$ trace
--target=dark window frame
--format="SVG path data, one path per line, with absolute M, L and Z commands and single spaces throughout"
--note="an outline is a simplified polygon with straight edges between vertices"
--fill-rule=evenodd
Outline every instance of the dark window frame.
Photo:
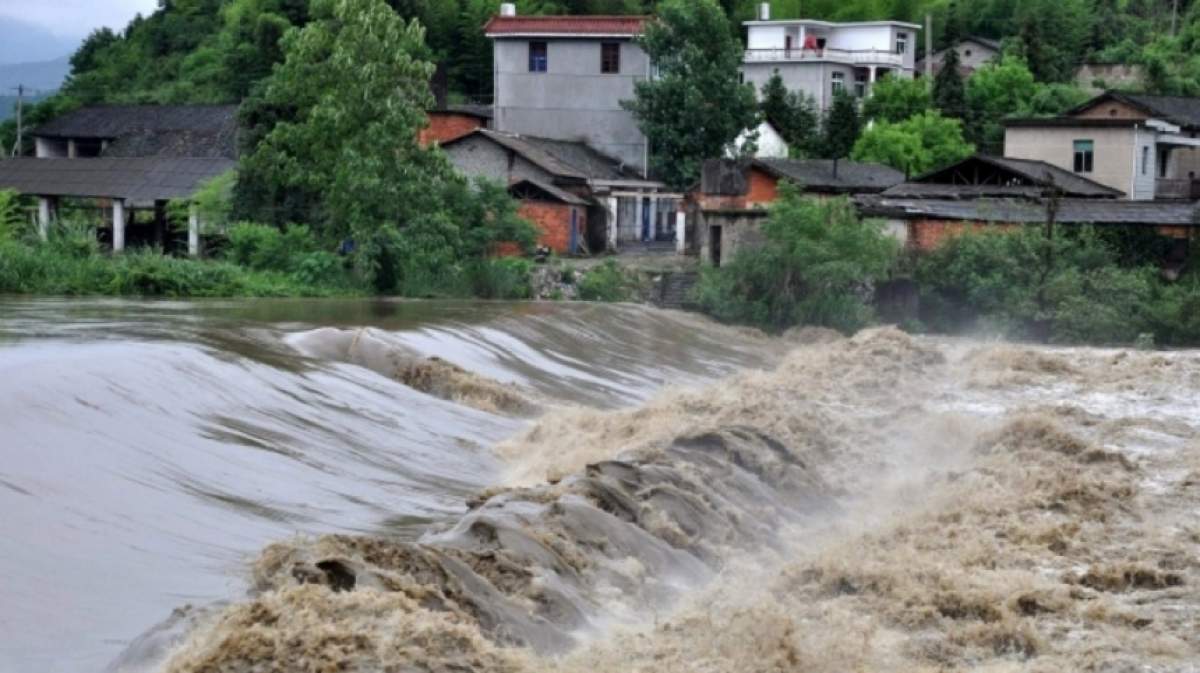
M 620 74 L 621 54 L 621 46 L 619 42 L 601 42 L 601 63 L 600 70 L 602 74 Z
M 548 42 L 544 41 L 530 41 L 528 44 L 528 70 L 532 73 L 543 73 L 548 72 Z
M 1094 160 L 1095 150 L 1094 141 L 1090 139 L 1078 140 L 1073 142 L 1074 156 L 1073 166 L 1076 173 L 1090 173 L 1094 172 Z

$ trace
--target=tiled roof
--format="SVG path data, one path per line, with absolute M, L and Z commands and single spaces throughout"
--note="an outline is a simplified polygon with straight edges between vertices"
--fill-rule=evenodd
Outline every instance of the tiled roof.
M 554 140 L 499 132 L 486 129 L 477 129 L 471 133 L 442 145 L 443 149 L 447 149 L 469 138 L 480 137 L 486 138 L 514 152 L 559 179 L 576 180 L 607 180 L 612 181 L 641 179 L 636 173 L 626 167 L 618 160 L 603 154 L 583 142 Z
M 778 177 L 792 180 L 807 188 L 824 191 L 849 192 L 878 192 L 903 182 L 905 178 L 904 174 L 892 168 L 878 164 L 853 162 L 844 160 L 837 162 L 836 175 L 833 160 L 828 160 L 755 159 L 753 163 Z
M 485 27 L 485 32 L 488 36 L 499 35 L 598 35 L 635 36 L 642 34 L 645 25 L 650 19 L 645 16 L 521 16 L 513 17 L 497 16 L 492 18 Z
M 1110 91 L 1102 94 L 1065 113 L 1063 117 L 1070 118 L 1094 107 L 1107 100 L 1117 100 L 1143 110 L 1148 116 L 1163 119 L 1183 127 L 1194 129 L 1200 128 L 1200 98 L 1186 97 L 1141 95 Z
M 985 169 L 998 169 L 1010 175 L 1010 179 L 998 182 L 997 186 L 1033 186 L 1048 187 L 1051 183 L 1066 196 L 1089 198 L 1115 198 L 1121 196 L 1122 192 L 1098 183 L 1056 166 L 1041 161 L 996 157 L 978 154 L 953 165 L 936 170 L 916 178 L 910 182 L 915 183 L 971 188 L 980 186 L 972 183 L 976 173 L 976 168 L 981 166 Z M 896 190 L 908 190 L 909 185 L 904 185 Z M 965 195 L 972 190 L 964 189 L 961 193 Z
M 509 186 L 509 191 L 512 192 L 531 186 L 536 190 L 540 191 L 554 200 L 567 204 L 574 205 L 589 205 L 589 201 L 555 186 L 545 182 L 527 178 L 518 181 Z
M 235 158 L 237 154 L 237 106 L 229 105 L 139 105 L 135 106 L 96 106 L 82 108 L 59 117 L 35 129 L 34 135 L 38 137 L 107 140 L 112 141 L 104 156 L 117 157 L 149 157 L 153 156 Z
M 47 196 L 110 198 L 128 199 L 138 204 L 189 197 L 206 181 L 235 167 L 235 161 L 219 158 L 155 158 L 81 158 L 77 159 L 19 158 L 0 161 L 0 189 L 11 189 L 25 194 Z
M 901 199 L 884 196 L 863 196 L 855 200 L 865 216 L 909 218 L 919 217 L 964 221 L 1036 224 L 1046 222 L 1047 210 L 1042 201 L 1019 199 L 981 199 L 969 200 Z M 1057 221 L 1063 224 L 1200 226 L 1196 204 L 1186 203 L 1143 201 L 1113 201 L 1090 199 L 1061 199 L 1058 204 Z

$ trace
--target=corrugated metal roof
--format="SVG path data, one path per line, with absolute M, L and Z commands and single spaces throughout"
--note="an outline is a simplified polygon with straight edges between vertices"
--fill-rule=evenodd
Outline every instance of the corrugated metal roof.
M 912 218 L 923 217 L 939 219 L 1009 223 L 1044 223 L 1047 218 L 1047 206 L 1043 201 L 1015 199 L 942 200 L 938 199 L 900 199 L 883 196 L 865 196 L 856 200 L 865 216 Z M 1061 199 L 1056 221 L 1066 224 L 1200 226 L 1196 204 L 1143 201 L 1107 201 L 1092 199 Z
M 489 36 L 546 35 L 614 35 L 634 37 L 643 33 L 645 24 L 651 19 L 646 16 L 523 16 L 511 17 L 497 16 L 492 18 L 485 27 L 485 33 Z
M 118 198 L 140 203 L 190 197 L 206 181 L 233 169 L 237 162 L 221 158 L 144 158 L 100 158 L 58 159 L 18 158 L 0 162 L 0 189 L 12 189 L 25 194 L 64 197 Z

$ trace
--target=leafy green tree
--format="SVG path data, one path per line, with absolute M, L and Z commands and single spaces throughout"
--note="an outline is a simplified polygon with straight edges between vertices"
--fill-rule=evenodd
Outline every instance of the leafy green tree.
M 966 83 L 966 96 L 971 124 L 968 129 L 968 137 L 992 153 L 1002 153 L 1004 134 L 1003 120 L 1016 116 L 1054 116 L 1080 104 L 1089 98 L 1088 94 L 1073 85 L 1038 83 L 1022 58 L 1008 53 L 999 61 L 987 64 L 976 71 Z
M 891 166 L 910 176 L 921 174 L 963 159 L 974 153 L 974 147 L 964 140 L 961 121 L 946 118 L 933 111 L 927 111 L 898 123 L 879 122 L 864 132 L 855 146 L 852 156 L 856 161 L 873 162 Z
M 935 107 L 945 116 L 965 121 L 967 117 L 967 107 L 965 85 L 960 69 L 961 65 L 957 50 L 949 49 L 946 53 L 940 70 L 935 77 L 932 94 Z
M 265 83 L 257 109 L 283 112 L 241 164 L 238 189 L 265 194 L 268 208 L 294 190 L 309 197 L 313 230 L 329 243 L 346 238 L 354 240 L 359 269 L 380 291 L 437 283 L 439 274 L 450 275 L 461 258 L 483 255 L 498 235 L 529 243 L 532 230 L 516 221 L 514 206 L 501 186 L 469 185 L 456 174 L 440 150 L 421 148 L 415 138 L 426 122 L 425 111 L 432 103 L 428 82 L 434 67 L 427 59 L 423 28 L 415 21 L 405 21 L 381 0 L 318 0 L 312 4 L 312 20 L 302 29 L 288 33 L 284 41 L 286 57 Z
M 1031 71 L 1040 82 L 1064 82 L 1072 79 L 1076 68 L 1084 58 L 1091 25 L 1091 8 L 1088 0 L 1020 0 L 1015 11 L 1016 37 Z
M 933 108 L 933 100 L 927 81 L 897 77 L 885 77 L 874 84 L 870 97 L 863 104 L 863 118 L 878 122 L 901 122 Z
M 705 271 L 694 295 L 702 309 L 722 321 L 749 324 L 773 330 L 782 330 L 795 325 L 819 325 L 852 332 L 872 322 L 873 312 L 862 289 L 886 277 L 896 259 L 899 245 L 884 233 L 882 222 L 859 219 L 852 204 L 846 199 L 821 200 L 805 197 L 795 185 L 783 183 L 779 200 L 773 205 L 762 229 L 766 240 L 762 247 L 743 249 L 727 265 Z
M 698 178 L 703 161 L 721 155 L 744 130 L 756 126 L 757 108 L 753 86 L 738 82 L 743 53 L 741 43 L 733 36 L 726 16 L 715 0 L 664 0 L 659 6 L 658 20 L 649 24 L 640 43 L 658 69 L 658 77 L 636 83 L 636 98 L 622 104 L 633 113 L 651 145 L 651 170 L 673 188 L 687 188 Z
M 760 107 L 763 117 L 777 129 L 796 155 L 804 155 L 812 151 L 816 145 L 820 127 L 820 120 L 813 97 L 801 93 L 787 90 L 777 70 L 762 89 Z
M 833 102 L 823 121 L 822 138 L 822 152 L 825 158 L 838 159 L 849 156 L 861 133 L 862 123 L 856 99 L 845 91 L 839 91 L 835 94 Z

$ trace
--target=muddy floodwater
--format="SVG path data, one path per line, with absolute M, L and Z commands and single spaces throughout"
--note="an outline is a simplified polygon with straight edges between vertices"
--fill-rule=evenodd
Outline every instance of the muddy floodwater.
M 1200 353 L 1064 348 L 910 336 L 886 327 L 850 337 L 804 329 L 775 339 L 683 314 L 632 306 L 366 301 L 137 302 L 0 299 L 0 671 L 173 673 L 326 670 L 361 672 L 834 671 L 1200 671 Z

